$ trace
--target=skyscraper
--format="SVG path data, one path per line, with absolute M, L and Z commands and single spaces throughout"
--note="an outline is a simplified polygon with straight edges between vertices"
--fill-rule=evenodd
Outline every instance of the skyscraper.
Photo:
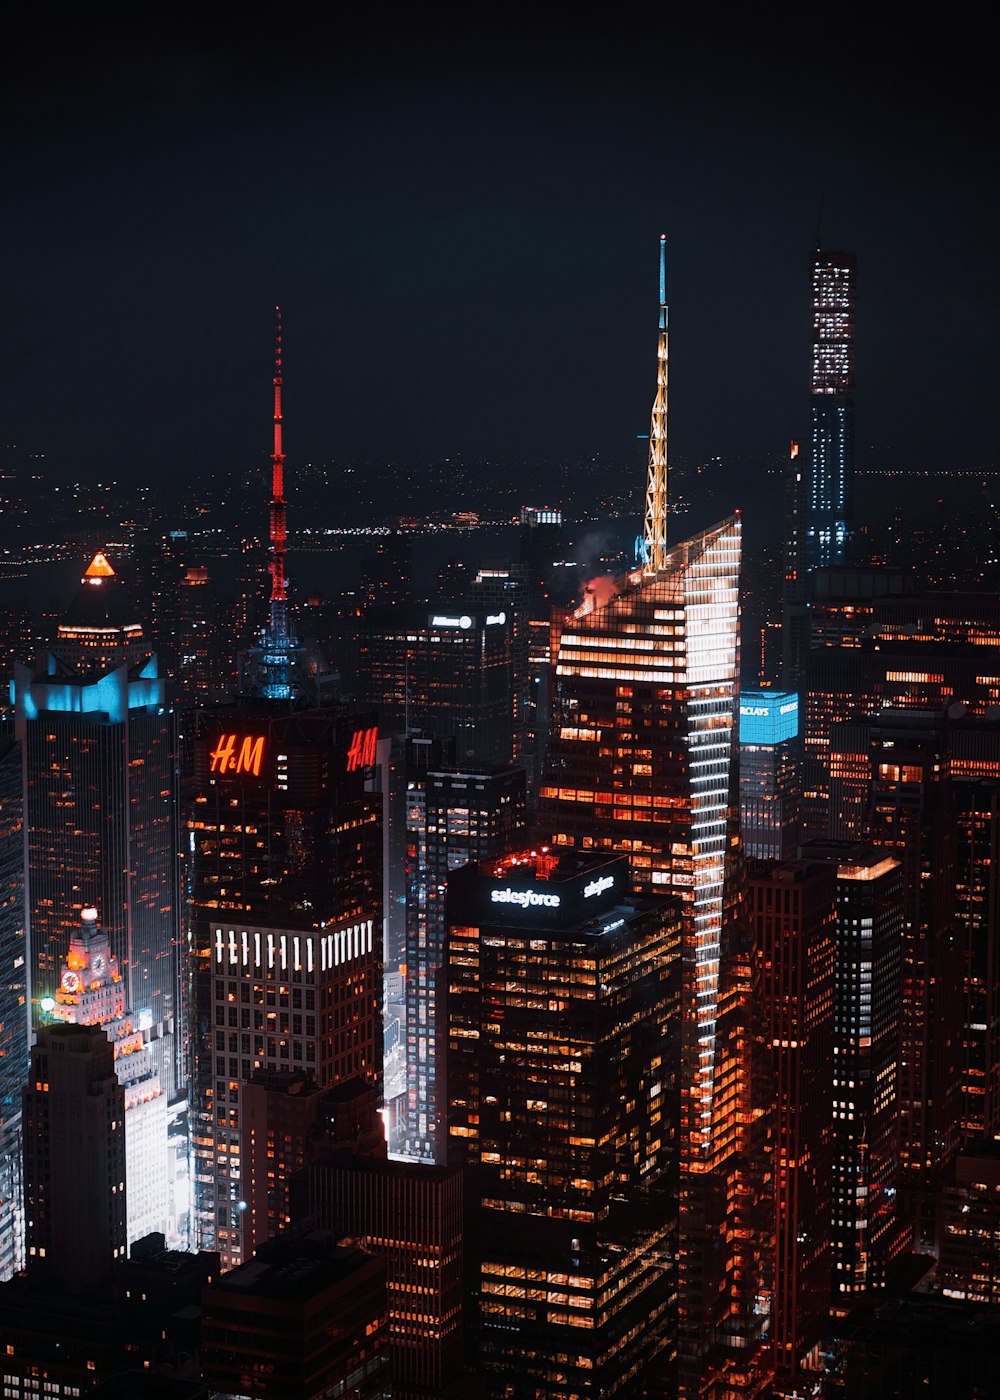
M 32 1052 L 29 1079 L 24 1089 L 24 1171 L 28 1275 L 71 1292 L 85 1292 L 108 1281 L 115 1262 L 126 1258 L 126 1197 L 125 1096 L 115 1072 L 113 1048 L 103 1029 L 62 1023 L 40 1026 Z
M 854 462 L 854 326 L 857 272 L 854 254 L 816 250 L 811 257 L 812 321 L 811 443 L 806 510 L 806 558 L 812 568 L 845 562 L 853 526 Z
M 798 725 L 799 710 L 798 697 L 793 691 L 743 691 L 740 697 L 740 827 L 747 856 L 769 860 L 786 860 L 794 857 L 799 837 L 801 782 Z
M 902 867 L 891 855 L 864 843 L 812 842 L 802 849 L 805 860 L 826 863 L 835 870 L 837 907 L 832 1075 L 833 1102 L 832 1249 L 831 1302 L 841 1312 L 861 1297 L 884 1289 L 889 1265 L 905 1245 L 899 1203 L 901 972 L 904 897 Z
M 537 851 L 466 866 L 448 880 L 448 1005 L 449 1161 L 468 1168 L 467 1187 L 478 1206 L 469 1251 L 477 1350 L 491 1397 L 527 1393 L 556 1400 L 634 1394 L 673 1358 L 675 1344 L 677 1012 L 681 917 L 676 900 L 630 897 L 627 861 Z
M 113 1047 L 116 1072 L 125 1094 L 126 1160 L 129 1174 L 127 1235 L 129 1245 L 151 1233 L 170 1233 L 168 1180 L 167 1103 L 146 1036 L 149 1027 L 127 1007 L 125 986 L 107 934 L 98 923 L 97 911 L 90 906 L 81 912 L 81 926 L 69 944 L 51 1014 L 52 1020 L 77 1025 L 103 1027 Z
M 407 796 L 407 926 L 405 964 L 406 1110 L 393 1148 L 404 1155 L 439 1162 L 445 1161 L 445 1099 L 440 1087 L 443 1083 L 441 999 L 438 986 L 444 959 L 446 923 L 445 903 L 449 873 L 470 862 L 508 854 L 523 836 L 526 816 L 525 773 L 521 768 L 470 767 L 431 771 L 413 782 Z
M 382 1091 L 382 856 L 381 797 L 368 789 L 378 746 L 375 715 L 321 704 L 306 655 L 288 626 L 286 589 L 280 345 L 275 377 L 271 531 L 271 604 L 268 625 L 240 671 L 246 690 L 237 704 L 201 711 L 191 729 L 184 776 L 185 890 L 192 1023 L 192 1126 L 196 1163 L 196 1228 L 199 1247 L 217 1249 L 227 1265 L 242 1257 L 241 1085 L 260 1069 L 313 1073 L 322 1087 L 357 1074 Z
M 777 1085 L 775 1194 L 776 1222 L 774 1334 L 778 1393 L 800 1394 L 799 1385 L 815 1381 L 820 1370 L 819 1345 L 825 1332 L 829 1308 L 832 1144 L 833 1130 L 831 1061 L 834 1041 L 835 871 L 820 864 L 760 861 L 749 864 L 748 894 L 762 967 L 761 988 Z
M 680 1393 L 686 1398 L 715 1383 L 756 1395 L 769 1375 L 765 1275 L 770 1259 L 769 1109 L 764 1091 L 763 1027 L 755 1020 L 753 939 L 742 915 L 742 860 L 736 821 L 738 799 L 733 764 L 739 655 L 738 598 L 742 520 L 736 515 L 682 543 L 667 548 L 667 323 L 661 242 L 657 388 L 651 424 L 642 566 L 598 591 L 590 590 L 582 606 L 552 623 L 553 715 L 548 762 L 540 794 L 540 830 L 553 849 L 627 854 L 635 892 L 677 894 L 683 907 L 680 1211 Z
M 27 1001 L 27 948 L 25 938 L 24 841 L 21 745 L 0 735 L 0 965 L 5 970 L 0 982 L 0 1281 L 9 1279 L 24 1261 L 22 1171 L 21 1090 L 28 1077 L 29 1037 L 29 1011 Z
M 99 552 L 86 569 L 79 594 L 60 624 L 43 674 L 17 666 L 12 689 L 16 732 L 24 746 L 30 995 L 36 1024 L 40 999 L 56 995 L 64 951 L 77 931 L 81 908 L 96 901 L 127 985 L 129 1006 L 148 1014 L 158 1071 L 168 1096 L 182 1079 L 178 1030 L 179 1002 L 176 789 L 176 727 L 155 653 L 144 635 L 127 591 L 104 554 Z

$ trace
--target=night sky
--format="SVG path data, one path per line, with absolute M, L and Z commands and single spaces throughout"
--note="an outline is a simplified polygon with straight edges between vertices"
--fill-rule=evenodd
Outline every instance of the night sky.
M 807 430 L 808 262 L 823 198 L 823 243 L 859 254 L 858 465 L 967 467 L 997 464 L 998 181 L 986 35 L 913 29 L 914 9 L 892 11 L 877 31 L 848 7 L 824 7 L 825 28 L 759 9 L 756 27 L 715 6 L 704 25 L 670 15 L 581 22 L 581 11 L 480 10 L 378 9 L 370 22 L 315 30 L 277 6 L 269 27 L 245 34 L 246 8 L 228 24 L 180 17 L 158 34 L 51 24 L 11 36 L 4 75 L 4 342 L 1 440 L 44 454 L 50 470 L 69 479 L 140 479 L 258 465 L 267 449 L 272 303 L 285 306 L 287 447 L 290 461 L 418 461 L 457 453 L 513 461 L 634 453 L 654 390 L 658 233 L 668 233 L 673 454 L 761 461 Z

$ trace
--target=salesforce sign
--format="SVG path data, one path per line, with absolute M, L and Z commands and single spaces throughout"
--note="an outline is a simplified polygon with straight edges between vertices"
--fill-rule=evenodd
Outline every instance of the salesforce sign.
M 740 701 L 740 724 L 739 735 L 741 744 L 770 746 L 795 737 L 799 726 L 799 708 L 798 697 L 795 692 L 761 691 L 741 692 Z
M 561 897 L 557 894 L 536 891 L 535 889 L 517 890 L 508 887 L 503 889 L 493 889 L 491 893 L 491 903 L 496 904 L 513 904 L 523 909 L 534 908 L 558 908 L 561 904 Z

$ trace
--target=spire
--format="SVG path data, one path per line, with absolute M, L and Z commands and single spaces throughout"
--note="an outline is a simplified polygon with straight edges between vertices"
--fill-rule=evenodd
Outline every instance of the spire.
M 287 598 L 285 568 L 286 524 L 284 488 L 284 456 L 282 442 L 282 324 L 280 306 L 275 306 L 276 324 L 273 417 L 272 487 L 270 509 L 270 533 L 271 559 L 269 570 L 271 577 L 271 612 L 272 632 L 277 625 L 277 635 L 284 635 L 285 607 Z
M 115 576 L 115 572 L 103 551 L 98 551 L 87 568 L 82 581 L 99 581 L 104 578 Z
M 667 486 L 668 478 L 667 455 L 668 362 L 668 321 L 665 291 L 665 233 L 660 238 L 659 291 L 659 330 L 657 360 L 657 388 L 651 417 L 643 546 L 645 572 L 653 573 L 665 566 L 667 549 Z

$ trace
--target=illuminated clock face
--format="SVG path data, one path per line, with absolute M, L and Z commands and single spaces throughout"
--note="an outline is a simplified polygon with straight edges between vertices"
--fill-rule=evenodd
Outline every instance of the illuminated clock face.
M 98 976 L 102 975 L 104 971 L 104 960 L 102 955 L 97 955 L 93 958 L 92 967 L 94 974 Z
M 80 984 L 78 975 L 74 970 L 66 969 L 62 976 L 62 989 L 68 993 L 73 993 L 77 991 Z

